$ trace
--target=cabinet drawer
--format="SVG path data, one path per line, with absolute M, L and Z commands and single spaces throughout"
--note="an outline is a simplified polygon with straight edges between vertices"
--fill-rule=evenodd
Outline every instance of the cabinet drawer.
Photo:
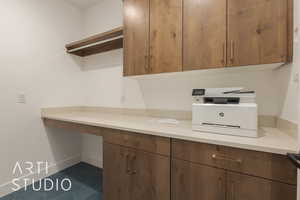
M 253 151 L 234 148 L 215 145 L 192 142 L 185 141 L 179 140 L 172 140 L 172 156 L 176 158 L 202 164 L 223 168 L 229 170 L 246 174 L 265 178 L 287 183 L 292 184 L 297 184 L 297 172 L 296 168 L 292 164 L 286 157 L 286 156 L 262 152 Z
M 148 152 L 155 153 L 163 155 L 170 156 L 170 139 L 161 137 L 148 135 L 129 132 L 125 131 L 110 129 L 106 129 L 102 132 L 104 132 L 104 141 L 108 143 L 120 145 L 141 150 Z
M 220 155 L 225 153 L 223 148 L 221 148 L 221 146 L 202 143 L 191 142 L 182 140 L 173 139 L 172 142 L 172 157 L 174 158 L 197 163 L 202 164 L 208 165 L 221 168 L 225 168 L 226 161 L 222 160 L 213 159 L 212 155 Z
M 290 162 L 286 156 L 275 154 L 246 150 L 239 149 L 226 147 L 224 147 L 226 154 L 226 158 L 234 161 L 227 161 L 227 169 L 234 171 L 256 176 L 262 177 L 291 184 L 297 184 L 297 171 L 295 166 Z M 240 162 L 234 162 L 238 160 Z

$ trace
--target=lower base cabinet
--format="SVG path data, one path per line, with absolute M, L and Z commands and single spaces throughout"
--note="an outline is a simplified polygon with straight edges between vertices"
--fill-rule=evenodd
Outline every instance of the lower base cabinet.
M 162 156 L 158 154 L 148 153 L 143 151 L 112 144 L 104 143 L 104 199 L 107 200 L 169 200 L 171 192 L 170 189 L 170 158 L 166 156 Z
M 176 140 L 170 140 L 163 138 L 125 133 L 111 132 L 104 139 L 104 199 L 107 200 L 296 200 L 296 169 L 284 156 L 269 154 L 258 152 L 206 144 L 187 142 Z M 262 166 L 257 166 L 260 162 Z
M 172 200 L 239 200 L 296 200 L 296 186 L 269 180 L 262 178 L 240 174 L 221 169 L 216 168 L 181 160 L 173 159 L 172 162 Z
M 45 125 L 58 128 L 67 128 L 97 135 L 101 133 L 104 137 L 104 175 L 104 199 L 107 200 L 296 200 L 297 192 L 297 169 L 284 155 L 274 154 L 210 144 L 180 140 L 134 133 L 124 131 L 109 129 L 104 129 L 97 127 L 48 119 L 44 119 Z

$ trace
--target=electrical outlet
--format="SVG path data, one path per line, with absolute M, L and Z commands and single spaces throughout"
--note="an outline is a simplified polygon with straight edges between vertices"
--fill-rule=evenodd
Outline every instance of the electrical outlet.
M 26 95 L 24 94 L 18 94 L 17 97 L 17 101 L 16 99 L 17 103 L 22 104 L 26 104 Z

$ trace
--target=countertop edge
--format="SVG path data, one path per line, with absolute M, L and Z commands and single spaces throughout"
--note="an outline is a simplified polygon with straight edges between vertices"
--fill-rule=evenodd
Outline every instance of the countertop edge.
M 86 121 L 75 120 L 62 118 L 58 117 L 48 116 L 42 116 L 43 119 L 48 119 L 61 121 L 74 123 L 105 128 L 115 129 L 125 131 L 156 136 L 165 137 L 176 139 L 180 139 L 188 141 L 196 142 L 200 142 L 210 144 L 226 146 L 230 147 L 243 149 L 263 152 L 270 153 L 285 155 L 288 153 L 298 153 L 297 150 L 288 148 L 287 149 L 271 147 L 265 147 L 261 145 L 257 145 L 243 144 L 236 142 L 230 142 L 222 140 L 217 140 L 202 138 L 196 138 L 188 136 L 180 136 L 165 132 L 161 131 L 152 131 L 143 129 L 139 129 L 128 127 L 118 126 L 110 124 L 98 123 L 94 123 Z

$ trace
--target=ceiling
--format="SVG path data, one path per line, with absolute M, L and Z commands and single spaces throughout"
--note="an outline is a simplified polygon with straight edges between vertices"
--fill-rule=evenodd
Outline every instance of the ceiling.
M 94 5 L 100 2 L 102 0 L 65 0 L 68 2 L 80 8 L 85 9 Z

